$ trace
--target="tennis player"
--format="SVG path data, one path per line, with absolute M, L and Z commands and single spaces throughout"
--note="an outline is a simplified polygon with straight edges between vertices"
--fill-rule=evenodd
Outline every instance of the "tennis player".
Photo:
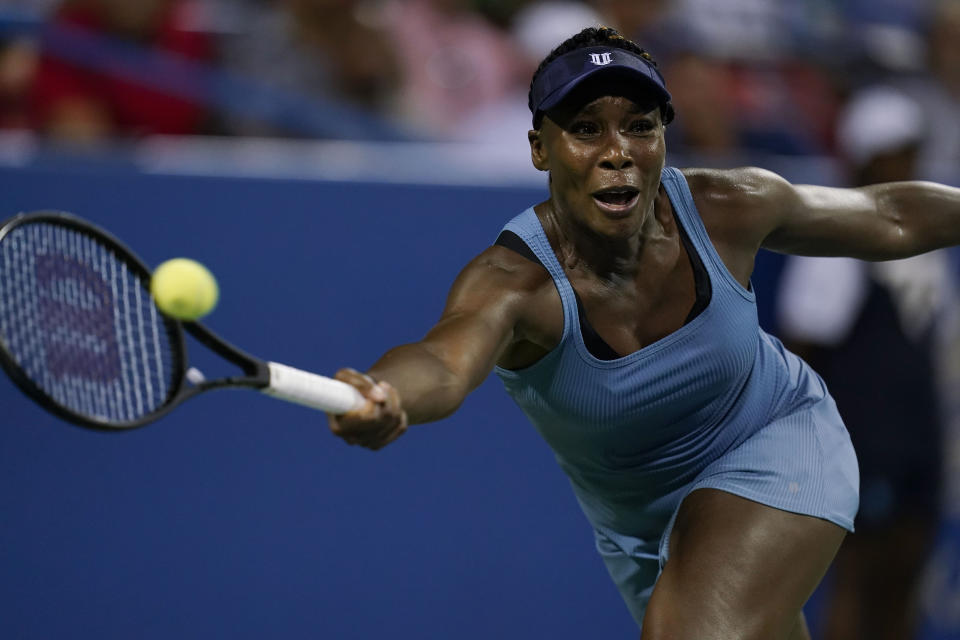
M 534 73 L 528 102 L 534 118 L 529 138 L 533 166 L 549 174 L 549 198 L 507 222 L 496 242 L 465 267 L 452 287 L 443 316 L 421 341 L 390 349 L 366 374 L 344 368 L 336 377 L 355 386 L 371 401 L 364 409 L 330 420 L 332 431 L 350 443 L 377 449 L 400 437 L 409 425 L 448 417 L 492 370 L 554 451 L 596 533 L 596 546 L 646 640 L 778 640 L 810 638 L 801 609 L 825 572 L 853 521 L 858 505 L 858 466 L 846 429 L 819 375 L 759 327 L 750 277 L 760 247 L 788 253 L 849 256 L 872 260 L 899 258 L 960 242 L 960 190 L 930 183 L 902 182 L 852 189 L 796 186 L 763 169 L 714 170 L 665 168 L 664 128 L 674 116 L 666 86 L 651 56 L 613 30 L 588 28 L 559 45 Z

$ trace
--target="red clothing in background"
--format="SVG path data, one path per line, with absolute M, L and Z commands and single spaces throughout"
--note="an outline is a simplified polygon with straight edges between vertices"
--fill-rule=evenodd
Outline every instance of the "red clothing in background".
M 33 121 L 39 130 L 45 130 L 59 103 L 70 101 L 84 101 L 92 103 L 106 111 L 115 135 L 132 136 L 154 134 L 198 134 L 206 112 L 203 106 L 178 97 L 165 94 L 142 82 L 106 74 L 46 53 L 41 58 L 34 85 L 32 99 Z M 207 34 L 187 28 L 191 4 L 175 0 L 160 17 L 151 36 L 139 41 L 140 45 L 150 51 L 166 53 L 198 61 L 210 60 L 213 50 L 212 41 Z M 79 28 L 107 38 L 118 38 L 109 32 L 106 21 L 93 6 L 69 5 L 58 11 L 52 19 L 54 25 Z

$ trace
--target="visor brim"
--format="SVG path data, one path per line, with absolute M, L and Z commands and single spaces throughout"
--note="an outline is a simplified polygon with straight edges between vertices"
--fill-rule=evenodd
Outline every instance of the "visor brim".
M 648 75 L 631 66 L 611 64 L 606 66 L 590 70 L 572 79 L 544 98 L 536 108 L 537 112 L 544 113 L 554 109 L 575 93 L 576 89 L 589 80 L 598 81 L 602 79 L 629 83 L 615 91 L 611 89 L 610 95 L 649 96 L 652 102 L 659 104 L 664 104 L 671 101 L 671 95 L 664 88 Z M 630 81 L 637 81 L 639 86 L 629 86 Z M 601 89 L 597 91 L 598 96 L 607 92 Z

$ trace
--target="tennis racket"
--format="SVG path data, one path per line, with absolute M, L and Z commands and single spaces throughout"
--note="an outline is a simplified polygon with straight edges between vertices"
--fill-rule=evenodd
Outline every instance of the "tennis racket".
M 0 364 L 10 377 L 28 396 L 57 416 L 84 427 L 106 430 L 123 430 L 145 425 L 163 416 L 187 399 L 208 390 L 235 387 L 253 388 L 280 399 L 339 415 L 363 406 L 367 400 L 352 386 L 329 378 L 251 356 L 224 341 L 200 323 L 179 321 L 161 313 L 149 293 L 150 269 L 115 237 L 76 216 L 54 210 L 20 214 L 0 224 Z M 209 380 L 189 365 L 185 332 L 242 371 L 242 375 Z

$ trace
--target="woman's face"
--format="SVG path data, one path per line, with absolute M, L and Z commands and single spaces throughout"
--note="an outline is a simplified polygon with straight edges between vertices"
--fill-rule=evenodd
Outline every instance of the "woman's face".
M 557 216 L 602 236 L 613 238 L 627 238 L 638 234 L 658 192 L 665 155 L 664 131 L 659 108 L 639 104 L 626 97 L 602 96 L 580 106 L 553 113 L 544 119 L 540 129 L 529 134 L 533 163 L 538 169 L 551 172 L 551 200 Z

